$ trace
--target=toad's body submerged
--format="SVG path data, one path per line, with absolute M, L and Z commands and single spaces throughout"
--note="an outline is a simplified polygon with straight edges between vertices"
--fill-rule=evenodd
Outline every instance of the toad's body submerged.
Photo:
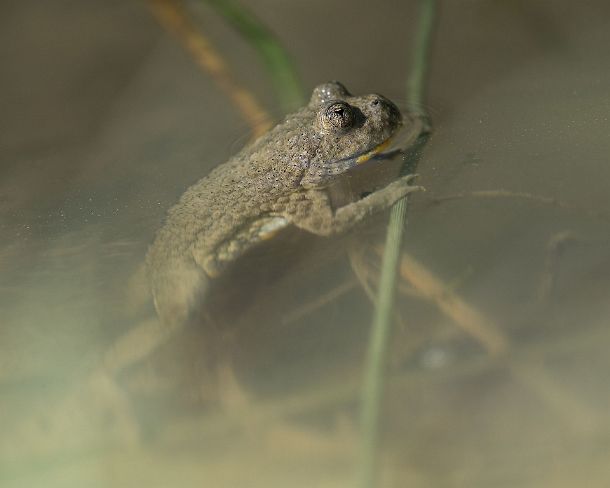
M 289 224 L 319 235 L 326 235 L 343 232 L 371 213 L 386 209 L 414 188 L 408 185 L 409 177 L 401 178 L 362 199 L 338 208 L 332 208 L 327 189 L 333 181 L 367 159 L 385 145 L 403 123 L 400 113 L 393 103 L 379 95 L 351 96 L 341 84 L 333 82 L 316 87 L 308 105 L 288 117 L 280 124 L 188 189 L 177 204 L 170 210 L 165 224 L 158 234 L 147 256 L 147 267 L 156 309 L 163 322 L 170 326 L 183 326 L 203 296 L 208 282 L 249 248 Z

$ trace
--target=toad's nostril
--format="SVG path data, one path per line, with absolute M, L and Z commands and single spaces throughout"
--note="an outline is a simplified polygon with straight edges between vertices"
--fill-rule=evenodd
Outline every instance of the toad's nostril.
M 371 105 L 375 106 L 379 105 L 380 101 L 378 98 L 375 98 L 371 103 Z

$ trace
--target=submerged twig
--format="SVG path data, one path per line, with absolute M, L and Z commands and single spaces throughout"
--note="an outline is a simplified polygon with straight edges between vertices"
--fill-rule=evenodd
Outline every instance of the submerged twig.
M 371 488 L 375 485 L 379 431 L 380 406 L 383 389 L 383 378 L 386 360 L 386 352 L 390 333 L 397 272 L 407 207 L 407 197 L 394 204 L 392 208 L 386 240 L 382 265 L 379 290 L 367 353 L 361 410 L 362 448 L 361 472 L 359 481 L 362 488 Z M 413 65 L 407 91 L 409 105 L 415 110 L 422 110 L 426 78 L 428 74 L 428 60 L 436 10 L 436 0 L 421 0 L 417 34 L 414 49 Z M 409 161 L 413 167 L 417 164 L 417 154 Z M 419 116 L 426 118 L 425 114 L 420 111 Z M 420 138 L 420 145 L 427 140 Z
M 336 300 L 356 287 L 358 283 L 355 279 L 351 278 L 334 287 L 327 292 L 323 293 L 316 299 L 306 303 L 303 305 L 297 308 L 282 318 L 282 322 L 283 326 L 301 319 L 313 313 L 325 305 Z
M 378 263 L 370 259 L 366 259 L 371 257 L 367 252 L 369 248 L 358 243 L 359 244 L 350 247 L 348 251 L 351 269 L 355 274 L 360 285 L 370 301 L 375 305 L 377 296 L 376 292 L 379 288 L 379 279 L 380 271 Z M 415 298 L 426 299 L 421 293 L 404 280 L 400 280 L 397 284 L 397 290 L 399 294 Z M 395 316 L 399 317 L 398 312 Z M 371 256 L 375 258 L 378 256 Z
M 437 205 L 448 201 L 469 198 L 507 198 L 520 199 L 532 201 L 540 204 L 547 205 L 567 210 L 578 211 L 582 212 L 589 217 L 604 220 L 610 220 L 610 214 L 573 205 L 553 197 L 547 197 L 542 195 L 538 195 L 525 192 L 515 192 L 503 189 L 495 190 L 481 190 L 469 192 L 463 192 L 432 198 L 431 203 Z
M 485 317 L 475 308 L 471 306 L 454 293 L 440 280 L 408 254 L 403 254 L 400 263 L 400 275 L 407 280 L 424 296 L 433 301 L 442 312 L 449 317 L 465 332 L 476 340 L 491 356 L 498 356 L 506 352 L 508 345 L 508 340 L 496 325 L 490 320 Z
M 152 11 L 163 26 L 177 37 L 189 52 L 199 67 L 208 73 L 219 87 L 228 97 L 251 128 L 255 138 L 268 131 L 271 126 L 271 120 L 267 112 L 250 92 L 235 80 L 222 57 L 189 18 L 179 0 L 148 0 Z
M 531 390 L 549 409 L 560 417 L 563 423 L 579 434 L 590 432 L 600 424 L 598 413 L 564 388 L 542 367 L 532 361 L 519 361 L 509 357 L 510 339 L 503 333 L 498 325 L 455 294 L 430 272 L 409 255 L 402 255 L 400 266 L 401 276 L 409 281 L 420 292 L 434 302 L 443 313 L 452 319 L 463 330 L 477 341 L 487 351 L 491 365 L 497 357 L 497 365 L 507 367 L 514 379 Z

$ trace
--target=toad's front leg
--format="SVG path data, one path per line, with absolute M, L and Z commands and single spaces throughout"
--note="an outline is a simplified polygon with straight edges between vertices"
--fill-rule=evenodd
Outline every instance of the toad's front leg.
M 369 216 L 386 210 L 399 200 L 411 192 L 421 190 L 421 186 L 414 186 L 410 184 L 417 175 L 412 174 L 404 176 L 399 179 L 361 199 L 348 204 L 333 211 L 327 194 L 322 190 L 309 190 L 305 193 L 306 197 L 305 201 L 308 206 L 308 212 L 297 212 L 291 216 L 291 222 L 298 227 L 318 235 L 329 235 L 343 233 L 359 223 Z

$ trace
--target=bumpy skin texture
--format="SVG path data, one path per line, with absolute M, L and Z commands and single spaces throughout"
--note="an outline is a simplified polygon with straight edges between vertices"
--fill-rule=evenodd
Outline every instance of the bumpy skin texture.
M 402 124 L 402 118 L 396 106 L 380 95 L 351 96 L 341 83 L 332 82 L 316 86 L 309 104 L 287 118 L 273 129 L 189 188 L 170 211 L 147 256 L 147 267 L 156 309 L 163 322 L 169 326 L 180 326 L 187 322 L 192 311 L 203 298 L 208 282 L 248 249 L 287 225 L 293 225 L 319 235 L 328 235 L 345 231 L 373 212 L 384 210 L 413 189 L 407 176 L 398 180 L 362 199 L 334 210 L 325 190 L 335 179 L 368 158 L 364 155 L 389 139 Z

